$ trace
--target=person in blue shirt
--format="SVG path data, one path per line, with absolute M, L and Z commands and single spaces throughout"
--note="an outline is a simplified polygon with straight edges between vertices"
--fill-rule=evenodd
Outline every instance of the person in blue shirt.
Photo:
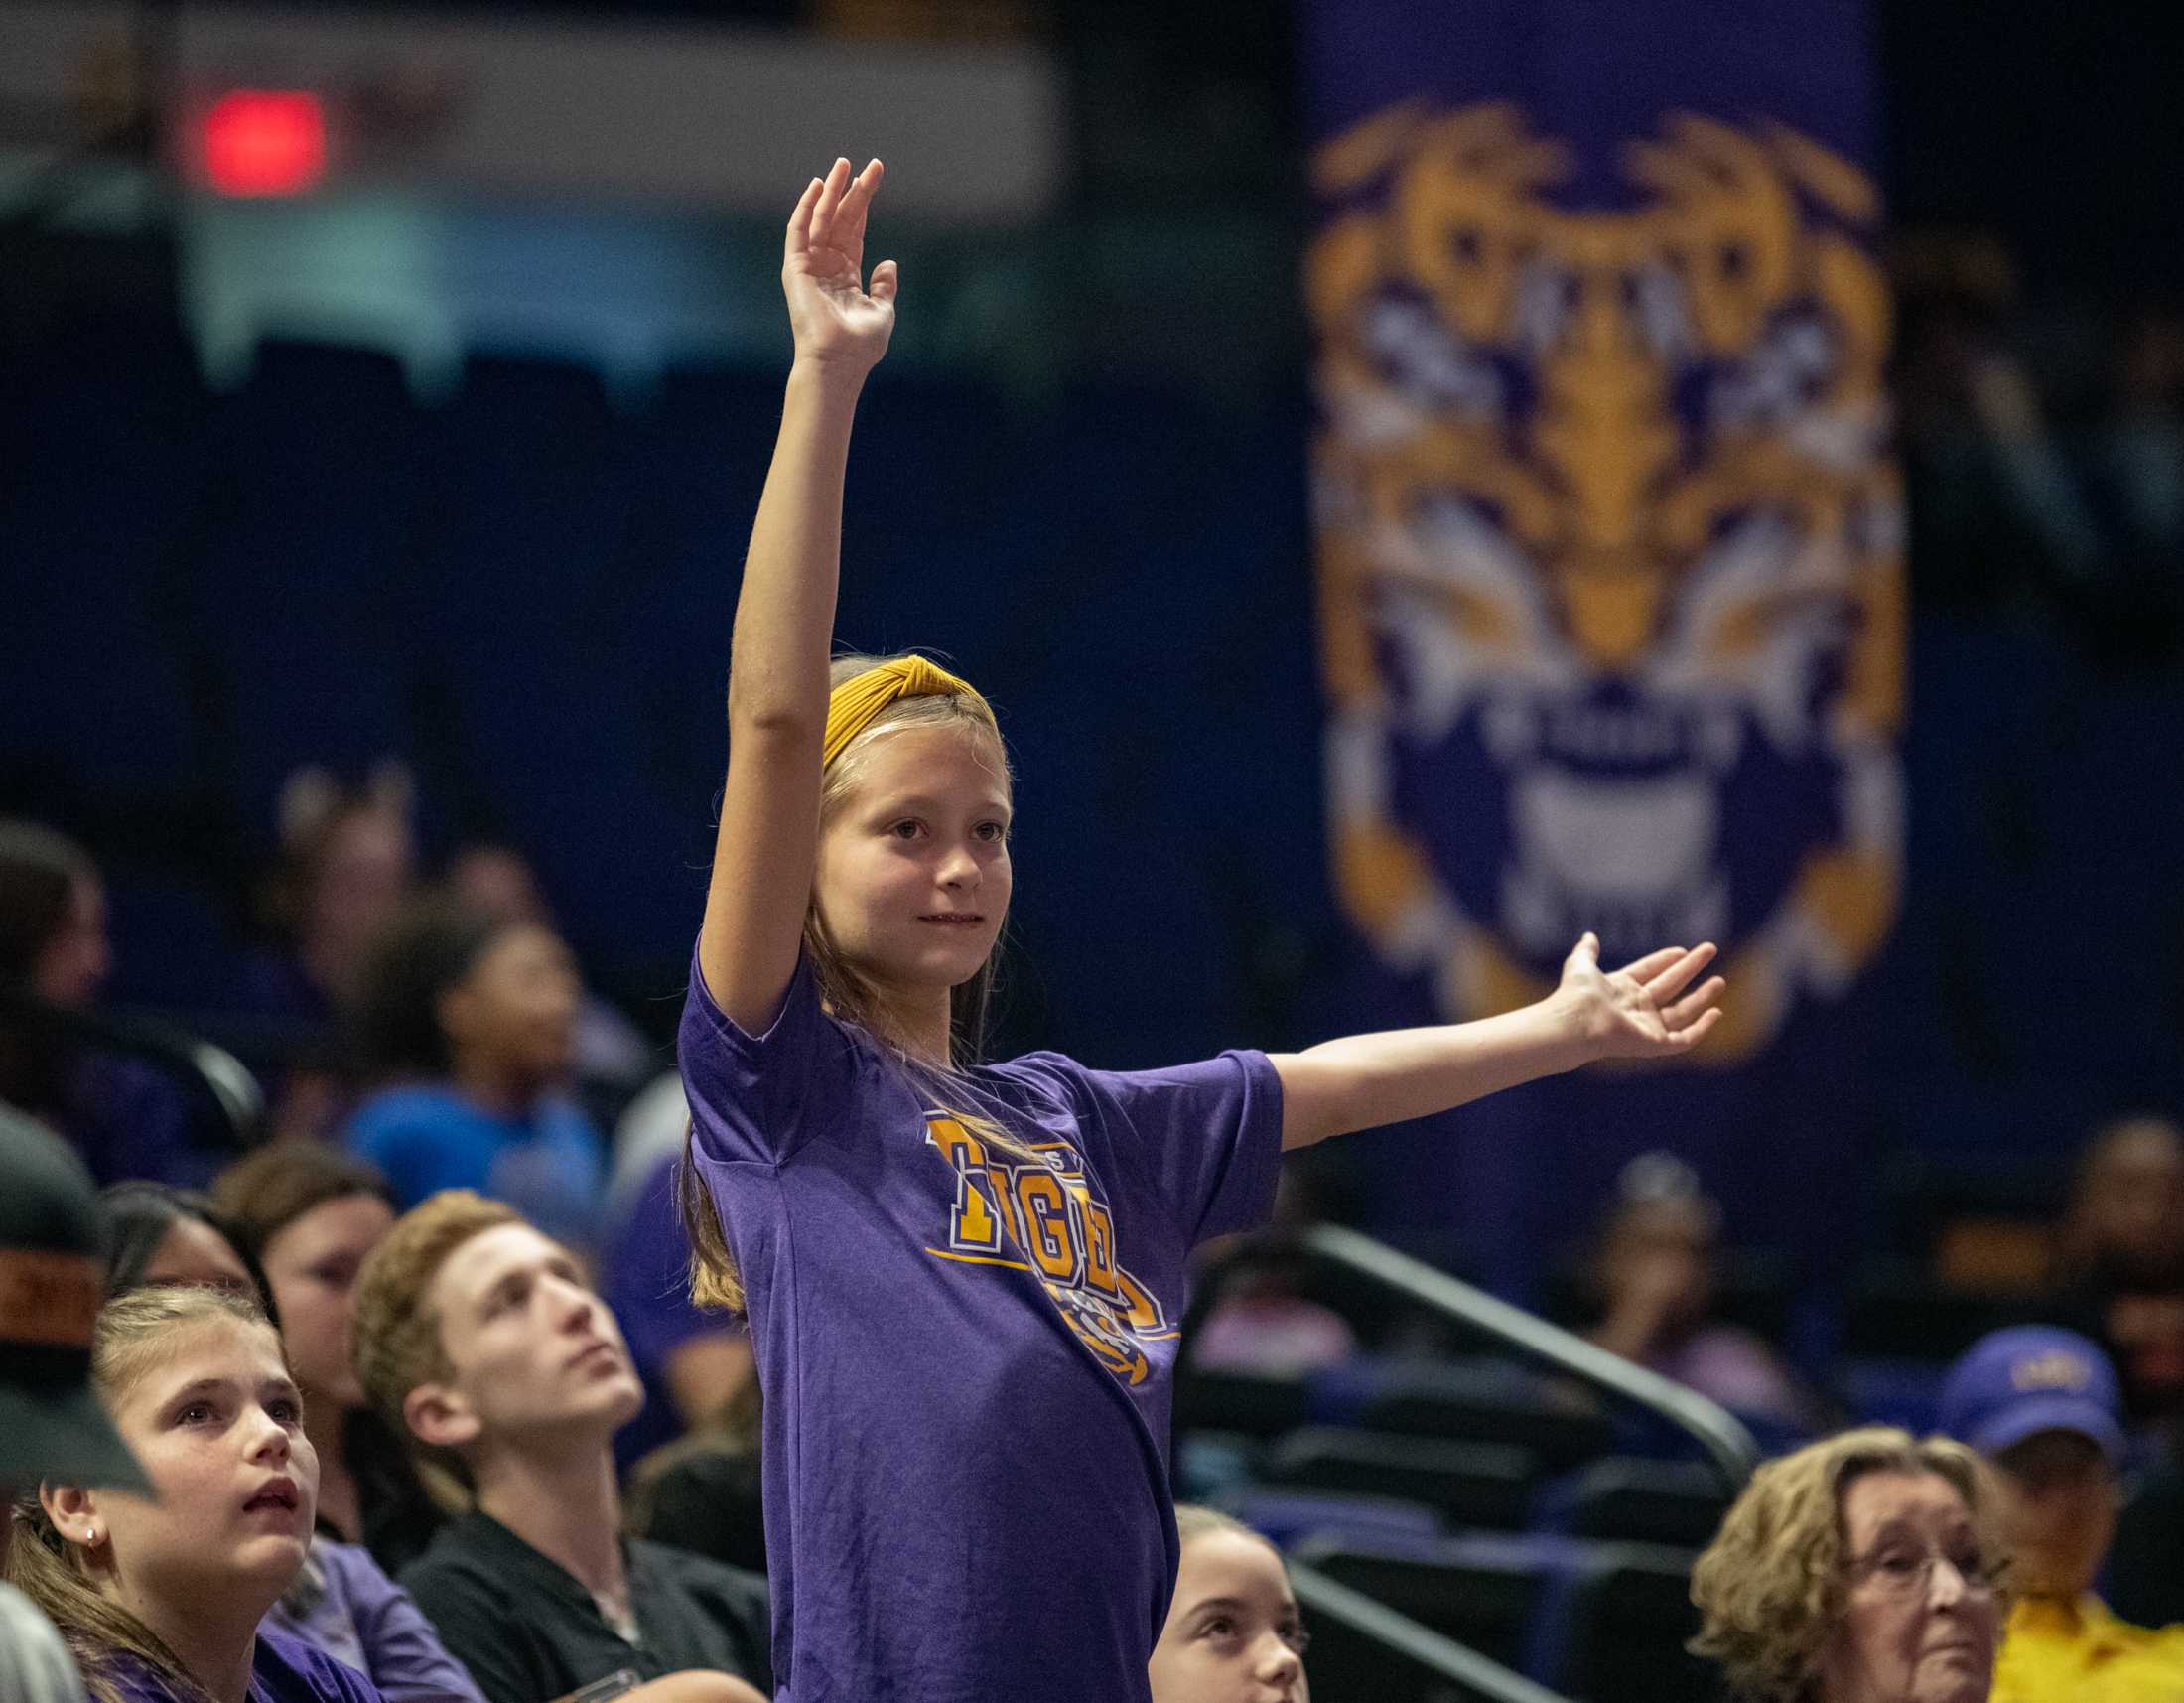
M 532 922 L 511 922 L 435 895 L 407 907 L 379 942 L 365 968 L 355 1015 L 358 1046 L 368 1074 L 378 1085 L 347 1120 L 343 1143 L 385 1174 L 401 1210 L 446 1188 L 467 1188 L 513 1205 L 548 1233 L 578 1249 L 596 1246 L 606 1190 L 605 1141 L 567 1087 L 581 987 L 570 950 L 553 931 Z

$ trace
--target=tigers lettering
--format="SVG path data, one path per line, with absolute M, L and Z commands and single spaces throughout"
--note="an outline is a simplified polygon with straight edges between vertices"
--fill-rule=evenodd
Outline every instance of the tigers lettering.
M 929 1115 L 927 1139 L 957 1174 L 945 1247 L 927 1250 L 942 1257 L 1027 1270 L 1037 1277 L 1064 1322 L 1107 1369 L 1127 1384 L 1140 1384 L 1153 1369 L 1143 1344 L 1175 1336 L 1158 1297 L 1120 1264 L 1111 1210 L 1095 1192 L 1080 1154 L 1066 1142 L 1030 1143 L 1037 1160 L 1030 1164 L 994 1151 L 958 1119 Z

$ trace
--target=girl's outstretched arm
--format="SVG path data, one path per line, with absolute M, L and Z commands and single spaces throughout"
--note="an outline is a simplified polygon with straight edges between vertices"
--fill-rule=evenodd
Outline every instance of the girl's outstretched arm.
M 782 273 L 795 349 L 777 443 L 753 526 L 735 618 L 728 691 L 729 765 L 699 952 L 700 968 L 716 1003 L 740 1026 L 754 1034 L 770 1022 L 795 967 L 816 858 L 823 736 L 828 704 L 828 665 L 838 585 L 843 488 L 854 412 L 865 378 L 886 351 L 895 315 L 896 264 L 884 260 L 865 283 L 863 257 L 866 213 L 884 173 L 877 159 L 855 178 L 845 158 L 806 188 L 787 226 Z
M 1715 1025 L 1724 984 L 1717 975 L 1691 989 L 1694 978 L 1714 957 L 1713 945 L 1663 948 L 1610 975 L 1599 968 L 1597 937 L 1587 932 L 1566 962 L 1560 986 L 1548 999 L 1515 1012 L 1461 1025 L 1396 1031 L 1345 1038 L 1273 1060 L 1284 1090 L 1283 1146 L 1296 1149 L 1337 1135 L 1439 1112 L 1511 1086 L 1609 1057 L 1652 1058 L 1688 1051 Z

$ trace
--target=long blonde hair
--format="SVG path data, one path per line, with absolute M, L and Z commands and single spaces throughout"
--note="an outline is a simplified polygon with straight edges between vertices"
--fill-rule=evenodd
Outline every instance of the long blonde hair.
M 97 1589 L 80 1546 L 67 1540 L 53 1523 L 34 1485 L 21 1494 L 14 1509 L 3 1568 L 7 1582 L 20 1589 L 64 1635 L 94 1703 L 132 1703 L 125 1672 L 131 1665 L 148 1669 L 183 1703 L 213 1702 L 157 1632 Z M 92 1387 L 109 1413 L 158 1360 L 164 1339 L 181 1327 L 215 1319 L 262 1328 L 280 1352 L 280 1336 L 254 1300 L 242 1294 L 209 1286 L 159 1286 L 132 1290 L 106 1303 L 97 1316 L 89 1351 Z
M 802 944 L 825 1009 L 874 1036 L 923 1098 L 977 1132 L 987 1145 L 1028 1161 L 1034 1156 L 990 1121 L 954 1104 L 953 1074 L 982 1062 L 1001 949 L 999 945 L 973 977 L 951 990 L 949 1069 L 942 1070 L 915 1061 L 898 1042 L 877 990 L 845 957 L 827 933 L 820 915 L 815 885 L 804 915 Z M 950 693 L 933 693 L 897 699 L 853 739 L 822 771 L 820 817 L 822 833 L 853 795 L 875 741 L 909 728 L 954 728 L 988 741 L 1004 787 L 1013 784 L 1006 748 L 991 710 L 981 698 Z M 745 1307 L 744 1289 L 714 1202 L 694 1164 L 694 1126 L 688 1134 L 677 1186 L 680 1211 L 691 1244 L 690 1289 L 697 1306 L 741 1313 Z M 830 664 L 829 690 L 903 657 L 848 654 Z

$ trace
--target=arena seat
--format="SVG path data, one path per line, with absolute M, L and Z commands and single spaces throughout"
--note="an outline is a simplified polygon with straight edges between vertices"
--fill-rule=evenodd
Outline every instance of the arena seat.
M 1297 1429 L 1311 1420 L 1313 1398 L 1310 1383 L 1301 1375 L 1187 1368 L 1179 1378 L 1173 1405 L 1179 1429 L 1229 1431 L 1263 1439 Z
M 1443 1523 L 1433 1508 L 1392 1497 L 1285 1488 L 1246 1488 L 1234 1490 L 1216 1498 L 1215 1504 L 1286 1549 L 1315 1540 L 1339 1544 L 1437 1540 L 1446 1534 Z
M 1295 1544 L 1294 1556 L 1336 1580 L 1510 1667 L 1523 1669 L 1530 1630 L 1550 1586 L 1559 1556 L 1558 1540 L 1479 1534 L 1441 1538 L 1386 1536 L 1369 1541 L 1322 1533 Z
M 1974 1293 L 1943 1287 L 1908 1262 L 1885 1260 L 1871 1263 L 1857 1275 L 1846 1306 L 1840 1347 L 1843 1355 L 1859 1358 L 1920 1359 L 1946 1364 L 1984 1334 L 2019 1320 L 2024 1298 Z
M 1625 1540 L 1700 1549 L 1711 1540 L 1729 1503 L 1718 1473 L 1707 1465 L 1615 1457 L 1595 1461 L 1575 1473 L 1543 1488 L 1536 1510 L 1540 1528 L 1584 1538 Z
M 1569 1467 L 1610 1452 L 1614 1431 L 1607 1417 L 1561 1396 L 1550 1382 L 1498 1361 L 1395 1363 L 1383 1368 L 1357 1410 L 1356 1423 L 1377 1430 L 1445 1439 L 1508 1445 L 1530 1449 L 1552 1467 Z
M 1544 1684 L 1586 1703 L 1711 1703 L 1725 1695 L 1715 1667 L 1683 1647 L 1699 1629 L 1699 1616 L 1690 1598 L 1691 1552 L 1645 1544 L 1596 1544 L 1572 1553 L 1544 1607 L 1533 1644 L 1531 1670 Z
M 1312 1638 L 1306 1665 L 1315 1696 L 1351 1703 L 1500 1703 L 1495 1693 L 1464 1685 L 1398 1652 L 1331 1618 L 1306 1613 Z
M 1539 1460 L 1531 1451 L 1509 1445 L 1447 1441 L 1328 1427 L 1307 1427 L 1279 1440 L 1268 1453 L 1262 1472 L 1270 1484 L 1393 1497 L 1433 1507 L 1452 1525 L 1515 1531 L 1523 1528 L 1540 1476 Z

